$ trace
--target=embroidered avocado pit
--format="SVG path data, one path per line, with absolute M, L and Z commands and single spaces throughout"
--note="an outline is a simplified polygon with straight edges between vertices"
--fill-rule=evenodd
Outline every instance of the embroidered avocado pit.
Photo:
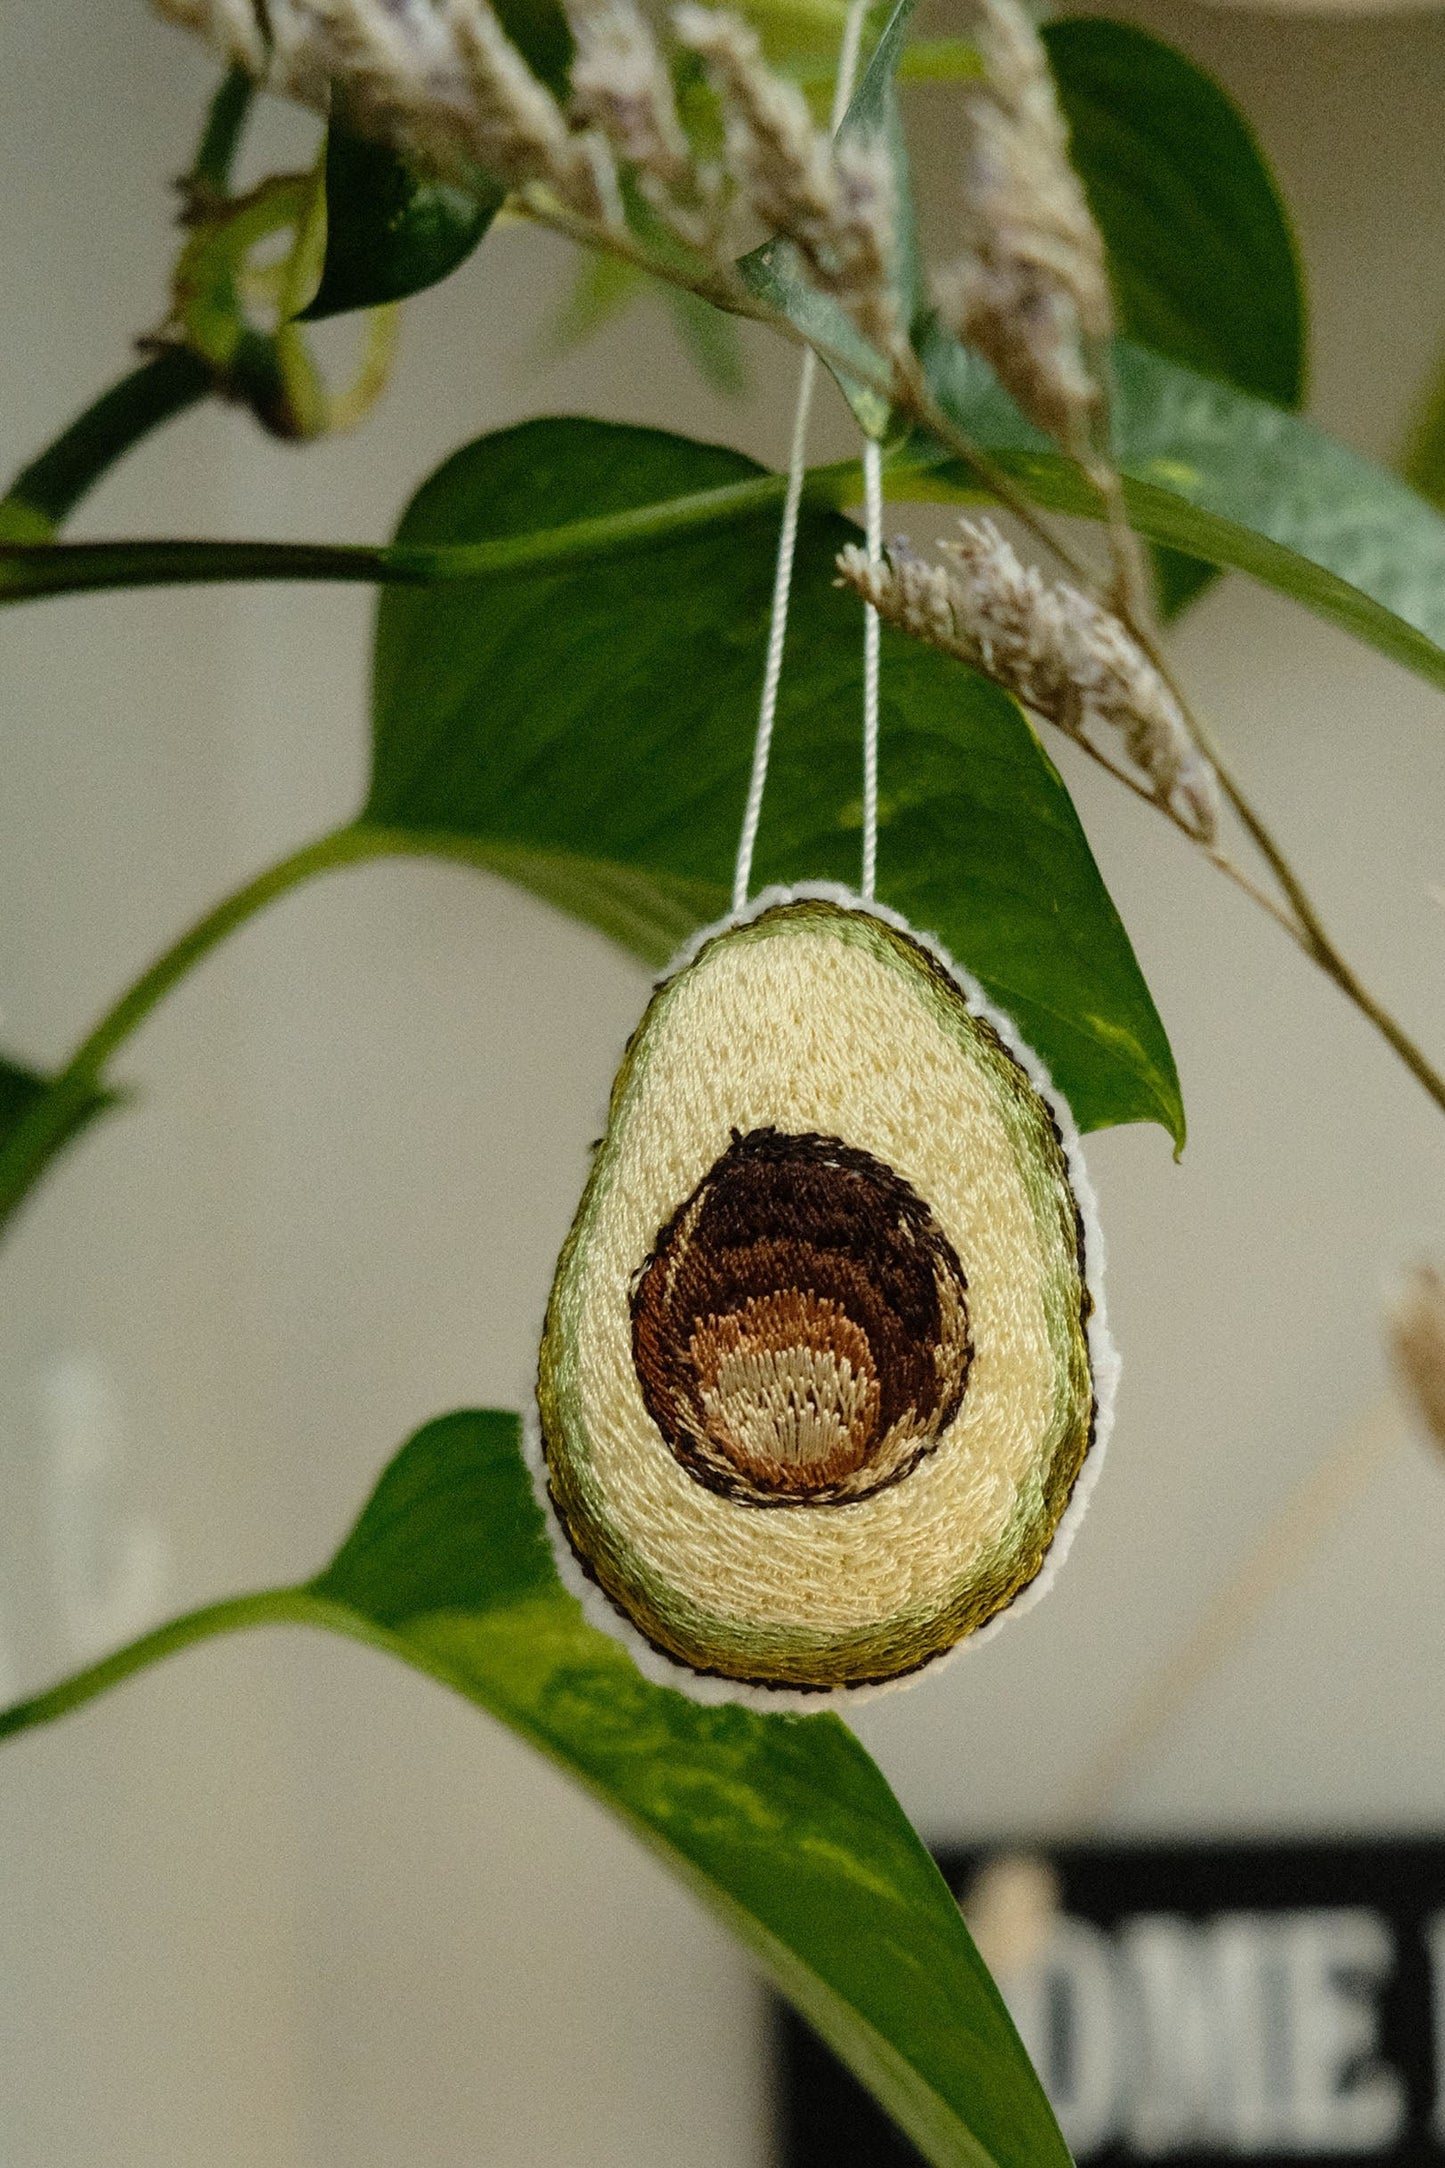
M 762 1127 L 735 1138 L 659 1234 L 632 1295 L 633 1361 L 645 1405 L 676 1459 L 700 1484 L 739 1503 L 768 1507 L 833 1505 L 864 1497 L 910 1474 L 959 1412 L 972 1354 L 965 1272 L 928 1207 L 904 1178 L 876 1157 L 835 1137 Z

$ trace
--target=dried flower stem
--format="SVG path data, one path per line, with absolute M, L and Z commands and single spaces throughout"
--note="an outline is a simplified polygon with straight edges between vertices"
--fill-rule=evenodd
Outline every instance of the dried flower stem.
M 1275 907 L 1273 914 L 1302 950 L 1376 1029 L 1437 1106 L 1445 1112 L 1445 1079 L 1382 1003 L 1369 991 L 1328 933 L 1309 894 L 1289 858 L 1221 756 L 1213 737 L 1190 704 L 1150 625 L 1133 614 L 1121 600 L 1121 618 L 1174 694 L 1194 743 L 1213 768 L 1223 796 L 1268 867 L 1287 901 L 1287 912 Z
M 1099 597 L 1099 583 L 1009 474 L 938 406 L 911 351 L 888 335 L 874 298 L 860 305 L 836 166 L 819 164 L 819 139 L 805 136 L 787 96 L 714 16 L 698 24 L 702 44 L 732 89 L 735 164 L 757 203 L 776 182 L 783 218 L 819 283 L 848 306 L 877 350 L 876 367 L 834 350 L 755 297 L 717 246 L 697 248 L 682 263 L 641 242 L 616 215 L 616 181 L 607 147 L 635 158 L 665 192 L 675 150 L 666 103 L 630 0 L 578 0 L 607 12 L 609 25 L 593 40 L 593 85 L 573 118 L 592 124 L 579 136 L 504 38 L 484 0 L 447 0 L 420 10 L 413 0 L 270 0 L 271 51 L 258 38 L 255 0 L 155 0 L 162 11 L 211 37 L 237 61 L 297 96 L 314 98 L 324 78 L 307 36 L 335 46 L 336 30 L 369 36 L 442 105 L 460 88 L 475 155 L 479 97 L 487 126 L 514 127 L 500 175 L 513 183 L 512 207 L 533 222 L 615 255 L 726 310 L 764 323 L 880 392 L 954 454 L 1065 568 L 1082 593 Z M 1179 685 L 1151 626 L 1142 559 L 1118 472 L 1106 454 L 1107 378 L 1089 364 L 1109 330 L 1109 297 L 1098 236 L 1076 180 L 1042 48 L 1015 0 L 981 0 L 990 65 L 978 188 L 992 194 L 975 239 L 985 290 L 963 278 L 958 305 L 985 323 L 984 349 L 1005 363 L 1005 380 L 1028 412 L 1030 370 L 1040 418 L 1099 492 L 1114 573 L 1105 602 L 1171 693 L 1183 728 L 1286 900 L 1282 906 L 1197 831 L 1193 839 L 1278 922 L 1382 1035 L 1443 1111 L 1445 1081 L 1339 954 L 1289 859 L 1224 762 Z M 881 231 L 876 188 L 863 174 L 856 204 L 875 251 Z M 1158 807 L 1161 798 L 1092 745 L 1090 755 Z M 404 133 L 416 101 L 409 92 L 390 118 Z M 465 64 L 448 74 L 446 40 Z
M 1371 993 L 1329 935 L 1304 884 L 1268 826 L 1222 758 L 1214 739 L 1186 698 L 1149 625 L 1134 615 L 1121 597 L 1120 617 L 1174 694 L 1194 743 L 1211 765 L 1224 798 L 1264 860 L 1287 901 L 1283 908 L 1252 882 L 1234 862 L 1215 857 L 1215 863 L 1272 915 L 1299 947 L 1379 1033 L 1437 1106 L 1445 1113 L 1445 1078 L 1382 1003 Z
M 1148 661 L 1172 699 L 1177 722 L 1218 783 L 1219 789 L 1278 881 L 1286 899 L 1287 909 L 1264 890 L 1175 804 L 1173 792 L 1144 784 L 1108 758 L 1084 731 L 1068 730 L 1085 752 L 1158 809 L 1207 853 L 1212 862 L 1276 920 L 1310 959 L 1326 973 L 1388 1043 L 1436 1104 L 1445 1110 L 1445 1081 L 1413 1040 L 1366 987 L 1327 934 L 1310 897 L 1274 836 L 1226 766 L 1187 702 L 1148 627 L 1131 624 L 1120 609 L 1115 618 Z M 1030 686 L 1016 670 L 1012 678 L 993 667 L 966 633 L 962 636 L 942 588 L 935 599 L 915 580 L 915 593 L 892 598 L 857 553 L 844 552 L 844 575 L 894 622 L 998 676 L 1034 705 Z M 1048 686 L 1036 681 L 1032 690 L 1043 693 L 1042 712 L 1067 729 L 1069 722 L 1050 699 Z
M 1168 806 L 1162 806 L 1154 793 L 1134 775 L 1113 760 L 1092 740 L 1077 737 L 1074 742 L 1084 754 L 1146 804 L 1164 813 L 1188 840 L 1199 845 L 1213 866 L 1273 919 L 1288 934 L 1294 937 L 1295 927 L 1288 910 L 1217 843 L 1204 845 Z
M 541 188 L 527 188 L 508 198 L 508 210 L 530 223 L 628 263 L 657 280 L 704 299 L 725 312 L 767 325 L 802 348 L 815 343 L 751 291 L 730 263 L 719 264 L 699 257 L 696 264 L 685 265 L 651 247 L 626 226 L 604 225 L 567 209 Z M 831 350 L 815 344 L 821 359 L 828 361 Z
M 966 661 L 1064 732 L 1086 745 L 1100 728 L 1121 737 L 1132 766 L 1158 804 L 1197 842 L 1213 847 L 1217 834 L 1218 793 L 1212 769 L 1198 752 L 1174 695 L 1115 613 L 1074 586 L 1047 583 L 1034 566 L 1024 565 L 990 520 L 960 520 L 957 538 L 943 545 L 947 564 L 929 564 L 898 541 L 887 559 L 876 561 L 851 545 L 837 559 L 844 581 L 889 622 Z

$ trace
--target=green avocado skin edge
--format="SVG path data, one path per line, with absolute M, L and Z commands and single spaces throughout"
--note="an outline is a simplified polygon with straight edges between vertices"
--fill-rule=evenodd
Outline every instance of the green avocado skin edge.
M 1117 1367 L 1098 1290 L 1101 1245 L 1073 1122 L 1031 1053 L 948 957 L 879 907 L 839 889 L 769 891 L 744 917 L 704 931 L 658 986 L 628 1045 L 612 1089 L 607 1127 L 557 1266 L 540 1349 L 537 1396 L 540 1426 L 534 1462 L 560 1564 L 597 1622 L 620 1634 L 652 1675 L 686 1689 L 711 1685 L 704 1698 L 744 1698 L 769 1707 L 812 1706 L 829 1693 L 854 1694 L 911 1677 L 1039 1593 L 1063 1555 L 1102 1454 Z M 842 1635 L 777 1626 L 703 1610 L 666 1581 L 612 1523 L 593 1461 L 583 1408 L 575 1330 L 588 1248 L 605 1213 L 636 1084 L 665 1034 L 681 974 L 728 946 L 819 934 L 865 949 L 926 1006 L 932 1020 L 964 1053 L 990 1093 L 1023 1180 L 1046 1269 L 1042 1276 L 1055 1386 L 1049 1429 L 998 1543 L 928 1607 L 892 1615 Z M 860 1505 L 843 1503 L 827 1511 L 856 1514 Z

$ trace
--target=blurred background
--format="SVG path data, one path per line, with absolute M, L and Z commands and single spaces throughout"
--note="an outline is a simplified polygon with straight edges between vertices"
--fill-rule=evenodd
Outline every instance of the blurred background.
M 283 903 L 214 957 L 126 1052 L 140 1102 L 61 1162 L 0 1260 L 0 1694 L 31 1690 L 178 1607 L 314 1569 L 406 1433 L 450 1405 L 521 1405 L 552 1265 L 646 977 L 621 950 L 497 880 L 422 862 L 345 872 Z M 761 1995 L 745 1962 L 660 1869 L 554 1772 L 470 1708 L 359 1648 L 272 1632 L 190 1655 L 0 1757 L 0 2163 L 5 2168 L 465 2168 L 755 2168 L 770 2148 Z M 1445 1247 L 1445 1123 L 1362 1023 L 1266 922 L 1132 799 L 1063 761 L 1174 1043 L 1192 1125 L 1182 1165 L 1153 1128 L 1093 1139 L 1124 1384 L 1109 1469 L 1055 1594 L 980 1652 L 857 1723 L 925 1834 L 950 1843 L 1064 1835 L 1438 1830 L 1445 1791 L 1445 1470 L 1388 1404 L 1377 1317 L 1393 1272 Z M 53 1062 L 150 955 L 228 886 L 351 811 L 364 778 L 369 592 L 283 587 L 68 599 L 7 613 L 0 625 L 0 1027 L 8 1050 Z M 298 453 L 266 442 L 242 416 L 202 409 L 131 459 L 86 508 L 78 531 L 382 538 L 420 477 L 462 440 L 535 411 L 584 411 L 726 439 L 781 463 L 795 364 L 765 341 L 750 344 L 751 395 L 731 404 L 702 385 L 659 312 L 560 359 L 547 342 L 575 269 L 563 244 L 504 230 L 450 283 L 408 306 L 394 390 L 359 436 Z M 129 341 L 160 317 L 173 242 L 168 197 L 214 77 L 200 49 L 129 0 L 0 7 L 0 466 L 16 467 L 125 365 Z M 1258 127 L 1297 220 L 1313 298 L 1315 414 L 1362 449 L 1390 457 L 1445 334 L 1445 20 L 1429 13 L 1343 21 L 1176 5 L 1124 9 L 1218 73 Z M 1176 636 L 1185 675 L 1366 976 L 1439 1056 L 1445 1033 L 1445 704 L 1421 683 L 1235 579 L 1212 591 Z M 1355 1434 L 1340 1510 L 1227 1656 L 1142 1731 L 1130 1714 L 1296 1485 Z M 911 106 L 926 190 L 948 185 L 947 94 L 927 90 Z M 300 161 L 312 132 L 281 109 L 264 116 L 249 163 Z M 847 451 L 847 422 L 834 405 L 817 422 L 816 456 Z

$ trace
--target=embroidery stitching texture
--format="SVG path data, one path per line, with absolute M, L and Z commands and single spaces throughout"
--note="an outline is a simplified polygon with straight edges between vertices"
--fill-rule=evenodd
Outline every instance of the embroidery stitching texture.
M 1031 1056 L 949 965 L 881 907 L 803 890 L 723 923 L 658 988 L 618 1073 L 608 1127 L 555 1278 L 539 1367 L 540 1452 L 566 1573 L 601 1592 L 644 1662 L 656 1650 L 679 1684 L 782 1698 L 891 1684 L 918 1672 L 1040 1587 L 1077 1521 L 1111 1403 L 1115 1358 L 1095 1301 L 1095 1228 L 1072 1125 Z

